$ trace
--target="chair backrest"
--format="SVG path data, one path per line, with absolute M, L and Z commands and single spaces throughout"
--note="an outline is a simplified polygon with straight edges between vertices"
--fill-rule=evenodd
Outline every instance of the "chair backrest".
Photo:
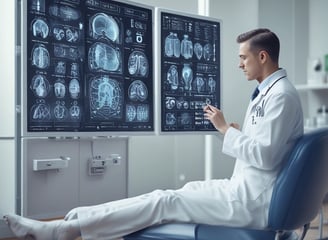
M 317 215 L 319 210 L 322 205 L 324 197 L 328 192 L 328 128 L 326 128 L 304 134 L 297 142 L 284 166 L 279 174 L 274 188 L 270 206 L 268 224 L 270 229 L 277 230 L 291 230 L 296 229 L 312 221 Z

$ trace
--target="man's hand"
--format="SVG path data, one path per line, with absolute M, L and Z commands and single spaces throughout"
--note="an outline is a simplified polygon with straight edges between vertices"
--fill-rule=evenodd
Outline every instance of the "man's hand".
M 225 133 L 230 126 L 226 123 L 223 113 L 217 108 L 211 105 L 207 105 L 203 108 L 204 112 L 205 119 L 210 120 L 211 122 L 214 126 L 220 133 L 225 134 Z M 235 126 L 239 124 L 232 124 L 231 126 L 235 127 Z

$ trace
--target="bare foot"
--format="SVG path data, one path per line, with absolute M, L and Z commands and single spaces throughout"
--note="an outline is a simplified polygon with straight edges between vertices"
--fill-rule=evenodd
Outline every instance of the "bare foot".
M 57 220 L 48 222 L 44 222 L 30 219 L 19 216 L 12 214 L 4 216 L 4 218 L 14 235 L 20 239 L 48 240 L 69 240 L 74 239 L 80 235 L 80 231 L 79 226 L 77 221 L 68 222 L 61 220 Z

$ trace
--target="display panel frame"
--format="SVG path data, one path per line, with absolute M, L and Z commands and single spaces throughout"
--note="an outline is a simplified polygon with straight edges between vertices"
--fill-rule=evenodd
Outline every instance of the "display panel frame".
M 22 71 L 21 86 L 21 120 L 22 136 L 31 137 L 83 137 L 106 136 L 153 135 L 157 127 L 155 119 L 155 100 L 156 94 L 155 87 L 154 52 L 155 44 L 153 27 L 155 16 L 155 7 L 128 1 L 117 0 L 113 1 L 97 0 L 88 1 L 76 0 L 64 0 L 60 1 L 50 0 L 42 0 L 43 2 L 52 3 L 58 7 L 75 6 L 74 4 L 100 3 L 110 7 L 108 11 L 101 10 L 96 6 L 90 6 L 85 10 L 81 10 L 83 25 L 83 32 L 84 41 L 80 44 L 57 44 L 61 46 L 70 46 L 74 49 L 83 48 L 84 58 L 79 70 L 83 83 L 80 88 L 71 86 L 66 82 L 66 92 L 73 88 L 69 95 L 79 94 L 83 105 L 81 112 L 81 120 L 68 122 L 62 125 L 47 126 L 49 122 L 44 125 L 39 126 L 31 124 L 31 94 L 40 94 L 39 102 L 45 101 L 41 94 L 47 94 L 42 91 L 33 89 L 31 73 L 33 56 L 30 44 L 48 44 L 52 49 L 50 54 L 54 55 L 57 42 L 44 39 L 36 40 L 31 37 L 33 33 L 31 27 L 32 21 L 31 12 L 32 4 L 39 3 L 39 0 L 22 1 L 22 46 L 21 67 Z M 94 43 L 87 32 L 91 27 L 87 28 L 87 14 L 91 15 L 91 11 L 108 13 L 110 17 L 121 20 L 118 24 L 125 24 L 120 33 L 121 42 L 115 45 L 115 40 L 111 38 L 105 52 L 115 50 L 122 51 L 121 55 L 125 63 L 117 61 L 117 66 L 107 64 L 107 68 L 113 67 L 118 72 L 114 73 L 112 68 L 107 71 L 90 71 L 90 65 L 97 67 L 101 64 L 90 63 L 87 67 L 87 52 Z M 105 82 L 102 86 L 111 86 L 111 94 L 115 94 L 118 84 L 124 84 L 123 90 L 124 92 L 123 101 L 120 112 L 122 121 L 126 121 L 126 124 L 114 125 L 121 120 L 101 121 L 101 115 L 91 117 L 91 107 L 91 93 L 88 93 L 86 75 L 88 74 L 99 81 Z M 34 81 L 42 81 L 42 75 L 55 79 L 58 74 L 50 73 L 40 69 L 36 72 L 41 76 Z M 137 66 L 130 72 L 127 61 L 132 54 L 131 58 L 138 62 Z M 132 14 L 139 14 L 142 20 L 133 22 L 135 29 L 126 27 L 129 20 L 132 27 L 132 19 L 139 19 Z M 94 47 L 93 55 L 99 54 L 96 48 L 103 48 L 106 41 L 98 40 L 99 46 Z M 117 6 L 124 12 L 116 15 L 112 13 L 112 6 Z M 141 74 L 146 65 L 144 58 L 148 58 L 148 69 L 147 76 Z M 48 21 L 47 16 L 45 12 L 33 17 Z M 127 36 L 128 28 L 132 34 L 132 42 L 128 44 Z M 55 21 L 51 25 L 51 34 L 54 39 Z M 134 110 L 133 114 L 127 114 L 128 104 Z M 51 85 L 53 99 L 55 94 L 54 80 Z M 138 42 L 144 35 L 147 43 L 141 42 L 136 43 L 138 37 Z M 65 69 L 73 69 L 71 60 Z M 109 38 L 115 36 L 115 31 L 108 33 Z M 92 123 L 92 119 L 99 117 L 98 123 Z M 63 23 L 64 28 L 68 29 L 71 24 Z M 36 54 L 44 54 L 40 47 Z M 65 124 L 71 124 L 76 126 L 65 128 Z M 107 103 L 114 104 L 112 100 L 107 98 Z M 99 16 L 97 20 L 101 23 L 103 16 Z M 89 109 L 89 115 L 87 120 L 85 114 Z M 68 76 L 69 80 L 74 83 L 72 76 Z M 58 87 L 57 91 L 59 95 L 62 88 Z M 43 8 L 39 4 L 35 8 Z M 76 93 L 76 89 L 80 89 L 80 93 Z M 42 37 L 42 32 L 36 33 Z M 71 26 L 76 29 L 79 25 Z M 74 14 L 66 16 L 72 18 Z M 148 56 L 141 56 L 142 52 Z M 51 67 L 55 69 L 53 61 Z M 62 83 L 58 79 L 58 86 Z M 113 82 L 112 78 L 119 79 Z M 140 90 L 146 88 L 147 92 Z M 146 26 L 146 31 L 141 29 Z M 56 58 L 60 63 L 60 57 Z M 148 116 L 144 113 L 148 110 Z M 40 62 L 42 68 L 44 63 Z M 60 8 L 55 11 L 60 12 Z M 66 52 L 70 53 L 69 48 Z
M 159 105 L 158 118 L 160 122 L 159 127 L 159 133 L 163 135 L 176 134 L 214 134 L 218 132 L 215 128 L 208 120 L 204 119 L 203 108 L 206 103 L 212 104 L 220 109 L 221 103 L 221 41 L 221 36 L 222 20 L 206 16 L 181 12 L 169 9 L 161 8 L 156 8 L 157 27 L 159 32 L 157 41 L 160 60 L 158 65 L 160 74 L 159 93 L 160 101 Z M 200 33 L 204 30 L 203 34 L 208 34 L 210 30 L 217 31 L 217 39 L 212 43 L 216 44 L 213 48 L 215 52 L 211 56 L 207 56 L 210 61 L 200 60 L 206 56 L 195 55 L 196 53 L 181 55 L 183 35 L 192 36 L 192 46 L 196 43 L 206 45 L 211 44 L 209 35 L 202 39 Z M 181 84 L 183 72 L 191 71 L 193 75 L 193 82 L 185 92 L 183 85 Z M 180 49 L 175 52 L 174 48 L 166 47 L 165 42 L 169 35 L 174 37 L 168 41 L 173 42 L 178 38 L 180 41 Z M 206 92 L 209 87 L 210 77 L 215 80 L 215 89 L 213 93 Z M 197 91 L 196 77 L 201 83 L 203 89 Z M 173 75 L 171 72 L 177 73 L 177 80 L 169 80 Z M 201 68 L 206 66 L 215 71 L 202 71 Z M 190 64 L 189 69 L 183 70 L 186 64 Z M 187 26 L 190 31 L 183 33 Z M 172 82 L 176 82 L 180 82 L 172 87 Z M 211 30 L 211 23 L 215 26 Z M 200 28 L 203 26 L 206 30 Z

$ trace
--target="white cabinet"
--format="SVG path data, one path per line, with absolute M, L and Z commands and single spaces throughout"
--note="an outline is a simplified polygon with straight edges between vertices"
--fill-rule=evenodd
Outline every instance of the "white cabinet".
M 33 218 L 40 219 L 45 219 L 62 217 L 71 209 L 78 206 L 94 205 L 127 197 L 127 158 L 128 138 L 123 138 L 65 139 L 40 139 L 36 138 L 26 139 L 22 139 L 23 152 L 22 161 L 22 203 L 21 209 L 22 215 Z M 38 170 L 34 169 L 34 161 L 45 161 L 49 162 L 54 159 L 60 159 L 61 157 L 70 159 L 67 167 L 62 169 Z M 90 165 L 91 160 L 100 164 Z M 112 156 L 118 156 L 114 163 Z M 94 168 L 96 172 L 90 172 Z
M 318 113 L 318 110 L 324 108 L 328 109 L 328 84 L 324 83 L 319 84 L 306 84 L 296 85 L 297 90 L 299 91 L 302 103 L 304 113 L 304 117 L 305 131 L 313 130 L 322 127 L 328 127 L 328 123 L 323 123 L 320 118 L 324 116 L 320 113 Z
M 328 84 L 299 84 L 301 85 L 296 85 L 296 89 L 300 91 L 307 91 L 314 90 L 312 91 L 319 90 L 328 90 Z

